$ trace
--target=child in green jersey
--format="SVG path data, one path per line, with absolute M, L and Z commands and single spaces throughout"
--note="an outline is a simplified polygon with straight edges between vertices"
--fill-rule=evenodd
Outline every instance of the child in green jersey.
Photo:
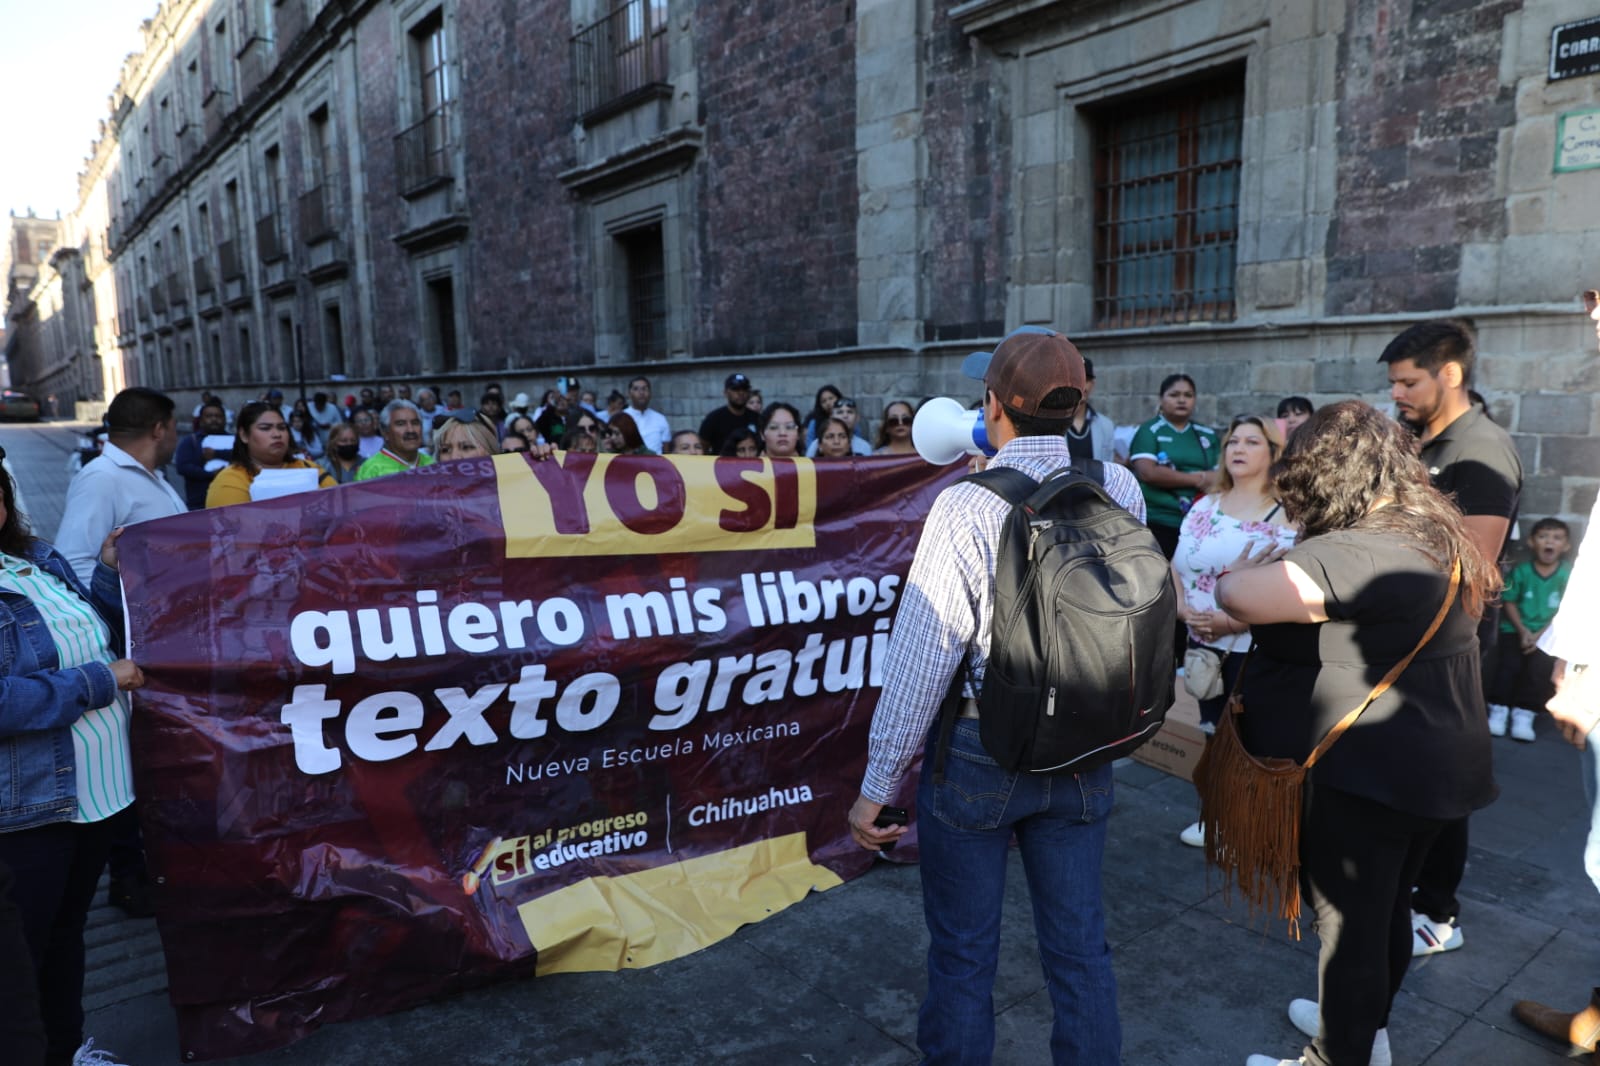
M 1490 690 L 1489 729 L 1494 736 L 1506 736 L 1508 725 L 1512 738 L 1526 742 L 1534 741 L 1534 715 L 1553 696 L 1553 660 L 1534 645 L 1559 608 L 1572 568 L 1565 558 L 1571 546 L 1568 527 L 1556 518 L 1543 518 L 1535 524 L 1528 539 L 1532 555 L 1512 568 L 1504 589 L 1494 682 Z

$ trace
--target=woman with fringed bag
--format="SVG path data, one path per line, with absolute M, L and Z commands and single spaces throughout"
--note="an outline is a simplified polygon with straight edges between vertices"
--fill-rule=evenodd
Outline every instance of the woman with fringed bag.
M 1475 632 L 1484 602 L 1500 587 L 1499 571 L 1474 548 L 1457 509 L 1433 488 L 1405 429 L 1363 402 L 1349 401 L 1323 408 L 1291 439 L 1274 473 L 1286 513 L 1303 528 L 1299 546 L 1255 559 L 1242 556 L 1218 582 L 1217 599 L 1226 613 L 1250 625 L 1255 642 L 1234 699 L 1198 770 L 1208 855 L 1254 909 L 1270 907 L 1297 932 L 1301 894 L 1309 901 L 1321 943 L 1318 975 L 1322 1001 L 1295 1000 L 1289 1019 L 1313 1038 L 1299 1061 L 1316 1066 L 1388 1063 L 1387 1015 L 1411 959 L 1410 885 L 1439 828 L 1495 799 Z M 1276 1066 L 1297 1061 L 1256 1054 L 1247 1066 Z

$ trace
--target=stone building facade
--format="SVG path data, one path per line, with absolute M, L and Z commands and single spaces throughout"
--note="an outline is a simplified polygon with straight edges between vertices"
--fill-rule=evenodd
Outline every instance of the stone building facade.
M 102 399 L 114 380 L 243 394 L 274 384 L 432 379 L 474 390 L 489 379 L 535 393 L 569 373 L 604 391 L 643 371 L 673 424 L 690 425 L 720 401 L 720 379 L 741 369 L 772 399 L 801 403 L 825 380 L 857 395 L 870 418 L 890 399 L 972 392 L 955 374 L 960 355 L 1024 322 L 1066 329 L 1098 364 L 1097 407 L 1124 422 L 1147 416 L 1162 376 L 1182 368 L 1198 381 L 1204 418 L 1269 408 L 1283 395 L 1384 397 L 1377 352 L 1396 331 L 1426 315 L 1467 315 L 1480 331 L 1479 387 L 1518 439 L 1529 474 L 1525 513 L 1585 514 L 1600 478 L 1594 393 L 1600 370 L 1575 294 L 1600 278 L 1600 171 L 1583 138 L 1600 113 L 1600 73 L 1551 78 L 1552 30 L 1590 15 L 1580 0 L 964 0 L 802 0 L 740 4 L 658 0 L 168 0 L 147 27 L 147 50 L 129 61 L 64 239 L 77 249 L 78 358 L 98 360 Z

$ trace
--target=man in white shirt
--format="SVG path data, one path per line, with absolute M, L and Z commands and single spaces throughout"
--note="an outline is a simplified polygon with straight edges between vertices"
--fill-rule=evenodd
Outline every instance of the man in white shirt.
M 331 402 L 329 394 L 325 392 L 316 392 L 308 407 L 313 419 L 321 430 L 325 433 L 335 425 L 343 421 L 343 417 L 337 405 Z
M 631 380 L 628 387 L 629 403 L 627 410 L 637 425 L 645 447 L 651 451 L 660 454 L 664 453 L 671 433 L 667 419 L 659 412 L 649 408 L 652 396 L 651 384 L 647 377 L 640 376 Z
M 80 580 L 88 586 L 105 537 L 115 528 L 187 512 L 186 501 L 159 471 L 173 459 L 180 439 L 171 398 L 150 388 L 130 387 L 117 394 L 107 408 L 108 440 L 100 455 L 81 468 L 69 483 L 63 515 L 54 543 Z M 133 805 L 111 817 L 109 857 L 111 880 L 107 901 L 133 917 L 149 917 L 154 913 L 148 895 L 148 879 Z
M 1556 694 L 1546 706 L 1565 738 L 1580 750 L 1584 787 L 1592 816 L 1583 858 L 1587 874 L 1600 890 L 1600 527 L 1600 500 L 1595 501 L 1560 607 L 1536 646 L 1555 659 Z M 1600 988 L 1593 989 L 1588 1007 L 1575 1013 L 1560 1011 L 1533 1001 L 1518 1001 L 1511 1011 L 1518 1020 L 1544 1034 L 1591 1053 L 1600 1062 Z M 1596 340 L 1600 343 L 1600 290 L 1586 290 L 1582 296 L 1588 316 L 1595 324 Z
M 172 399 L 149 388 L 133 387 L 119 392 L 106 410 L 110 437 L 100 456 L 80 469 L 69 484 L 63 515 L 54 542 L 81 581 L 88 585 L 103 541 L 113 528 L 188 511 L 184 500 L 159 471 L 173 458 L 179 441 Z

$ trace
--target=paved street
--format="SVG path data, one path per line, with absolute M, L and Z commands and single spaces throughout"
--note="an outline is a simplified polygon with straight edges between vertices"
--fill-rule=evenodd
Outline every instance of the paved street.
M 914 1038 L 924 943 L 916 869 L 886 863 L 860 879 L 810 899 L 699 954 L 646 971 L 562 976 L 497 985 L 395 1015 L 331 1027 L 288 1049 L 236 1061 L 280 1066 L 466 1063 L 565 1063 L 602 1066 L 728 1063 L 898 1064 L 916 1062 Z M 1471 863 L 1463 886 L 1465 949 L 1414 965 L 1391 1022 L 1396 1063 L 1559 1066 L 1563 1050 L 1526 1032 L 1509 1017 L 1510 1003 L 1525 996 L 1577 1007 L 1600 976 L 1600 898 L 1584 875 L 1580 859 L 1586 824 L 1576 755 L 1542 720 L 1537 744 L 1495 741 L 1501 800 L 1474 818 Z M 1105 894 L 1120 990 L 1127 1064 L 1238 1064 L 1252 1051 L 1296 1055 L 1302 1043 L 1283 1013 L 1290 997 L 1315 995 L 1315 939 L 1291 942 L 1275 927 L 1264 932 L 1222 901 L 1218 884 L 1208 882 L 1199 853 L 1176 840 L 1195 812 L 1191 786 L 1150 768 L 1130 762 L 1119 769 L 1117 810 L 1111 824 Z M 124 1062 L 140 1066 L 179 1060 L 154 921 L 130 921 L 100 905 L 90 916 L 89 1034 Z M 1019 863 L 1015 859 L 996 997 L 1000 1064 L 1048 1062 L 1049 1004 L 1032 946 L 1031 920 Z M 75 433 L 59 425 L 0 427 L 0 434 L 43 534 L 54 535 L 66 484 L 65 462 Z

